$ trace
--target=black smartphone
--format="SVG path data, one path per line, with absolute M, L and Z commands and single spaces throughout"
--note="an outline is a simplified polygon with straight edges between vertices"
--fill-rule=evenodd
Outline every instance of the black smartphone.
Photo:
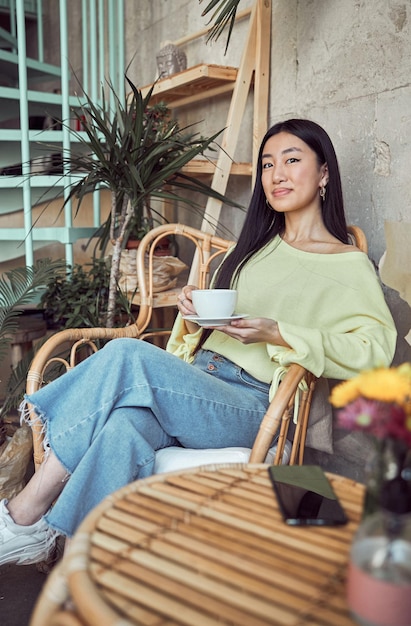
M 307 525 L 330 526 L 347 524 L 348 519 L 328 479 L 320 466 L 310 465 L 292 466 L 281 465 L 277 466 L 270 466 L 268 470 L 283 518 L 286 523 L 292 525 Z

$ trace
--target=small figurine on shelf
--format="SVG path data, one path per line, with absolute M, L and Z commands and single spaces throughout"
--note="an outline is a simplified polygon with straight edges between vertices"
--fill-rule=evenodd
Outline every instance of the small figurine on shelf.
M 187 66 L 187 61 L 185 53 L 175 45 L 171 43 L 166 43 L 160 50 L 156 56 L 159 78 L 164 78 L 185 70 Z

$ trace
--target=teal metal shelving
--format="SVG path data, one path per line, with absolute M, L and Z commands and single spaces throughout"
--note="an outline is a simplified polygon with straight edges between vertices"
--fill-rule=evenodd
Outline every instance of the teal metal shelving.
M 37 4 L 36 0 L 24 0 L 24 7 L 26 15 L 31 15 L 33 16 L 37 14 Z M 5 0 L 0 0 L 0 10 L 4 10 L 6 12 L 10 12 L 10 7 L 14 7 L 15 1 Z
M 44 81 L 46 77 L 49 79 L 61 77 L 61 70 L 60 68 L 44 62 L 34 59 L 26 58 L 26 66 L 27 78 L 30 83 L 37 81 Z M 16 55 L 15 53 L 0 49 L 0 64 L 1 72 L 0 76 L 3 82 L 5 79 L 11 85 L 18 85 L 19 79 L 19 70 L 18 63 L 16 66 Z
M 122 93 L 124 89 L 124 14 L 123 0 L 81 0 L 81 13 L 82 33 L 68 33 L 68 13 L 71 8 L 67 0 L 57 0 L 49 5 L 55 13 L 55 22 L 59 23 L 60 55 L 55 64 L 44 62 L 43 5 L 42 0 L 0 0 L 0 15 L 8 15 L 0 30 L 0 272 L 2 263 L 24 256 L 26 265 L 33 265 L 35 251 L 52 242 L 64 244 L 66 261 L 73 264 L 73 245 L 78 239 L 89 238 L 100 224 L 100 202 L 98 193 L 94 194 L 92 225 L 80 228 L 73 224 L 72 208 L 69 203 L 64 210 L 64 226 L 53 226 L 56 216 L 51 212 L 47 219 L 49 225 L 38 227 L 33 216 L 39 205 L 60 196 L 62 205 L 74 176 L 62 165 L 63 171 L 55 174 L 36 174 L 53 155 L 63 154 L 67 157 L 74 150 L 85 149 L 74 134 L 70 132 L 72 109 L 79 106 L 79 98 L 70 92 L 70 47 L 72 40 L 77 48 L 81 47 L 83 86 L 86 92 L 98 101 L 102 84 L 109 80 Z M 26 53 L 26 25 L 28 17 L 37 24 L 37 58 L 29 58 Z M 43 130 L 30 127 L 47 117 L 63 121 L 62 130 Z M 107 66 L 110 73 L 104 74 Z M 9 30 L 4 26 L 9 23 Z

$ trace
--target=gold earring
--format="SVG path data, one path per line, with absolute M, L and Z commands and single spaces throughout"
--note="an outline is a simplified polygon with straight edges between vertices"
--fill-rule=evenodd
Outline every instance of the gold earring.
M 320 188 L 320 192 L 319 192 L 323 202 L 325 201 L 326 193 L 326 188 L 327 187 L 323 186 Z

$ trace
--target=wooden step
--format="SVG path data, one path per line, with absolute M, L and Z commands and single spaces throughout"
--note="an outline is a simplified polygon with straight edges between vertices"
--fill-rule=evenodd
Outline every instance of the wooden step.
M 17 37 L 13 36 L 10 32 L 1 27 L 0 28 L 0 48 L 10 49 L 10 47 L 13 48 L 17 49 Z
M 45 116 L 49 115 L 58 120 L 62 120 L 62 95 L 59 94 L 28 89 L 27 93 L 28 107 L 30 116 Z M 0 99 L 1 103 L 0 112 L 0 121 L 16 119 L 19 122 L 19 101 L 21 96 L 19 88 L 0 85 Z M 69 103 L 70 109 L 78 109 L 81 105 L 81 100 L 76 96 L 69 96 Z
M 29 82 L 53 80 L 61 77 L 61 68 L 56 66 L 33 59 L 27 57 L 26 61 L 27 69 L 27 77 Z M 2 83 L 11 86 L 16 86 L 18 83 L 18 58 L 17 54 L 4 50 L 0 49 L 0 79 Z

